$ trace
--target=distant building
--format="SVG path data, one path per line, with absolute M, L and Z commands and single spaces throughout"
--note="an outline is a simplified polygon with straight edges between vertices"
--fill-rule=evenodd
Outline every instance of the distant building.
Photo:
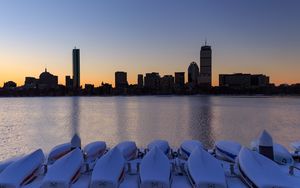
M 33 77 L 25 77 L 25 82 L 24 87 L 28 89 L 30 88 L 34 89 L 37 88 L 38 84 L 38 82 L 39 80 Z
M 219 77 L 219 86 L 223 87 L 221 86 L 236 88 L 243 88 L 260 87 L 264 87 L 268 85 L 269 85 L 269 77 L 261 74 L 252 75 L 250 74 L 236 73 L 234 74 L 220 74 Z
M 200 54 L 200 73 L 199 80 L 198 82 L 200 86 L 202 86 L 211 87 L 212 79 L 212 53 L 211 46 L 208 46 L 205 41 L 205 45 L 201 47 Z
M 138 88 L 143 88 L 144 86 L 144 79 L 142 74 L 138 74 L 138 78 L 137 83 Z
M 65 79 L 65 84 L 66 88 L 71 89 L 73 88 L 73 80 L 70 76 L 66 76 Z
M 153 72 L 151 73 L 146 73 L 146 75 L 144 79 L 144 88 L 148 89 L 149 90 L 159 90 L 160 86 L 160 77 L 159 73 Z
M 117 71 L 119 72 L 115 72 L 115 88 L 119 89 L 120 88 L 127 88 L 128 86 L 127 77 L 127 73 L 125 72 Z
M 80 49 L 75 49 L 77 48 L 73 49 L 73 55 L 72 53 L 73 61 L 73 88 L 78 89 L 80 88 Z
M 160 80 L 160 84 L 161 90 L 163 93 L 169 93 L 173 92 L 174 86 L 174 77 L 171 75 L 167 75 L 163 76 Z
M 47 72 L 47 69 L 45 69 L 45 72 L 41 73 L 39 77 L 38 84 L 38 88 L 41 89 L 53 89 L 58 88 L 58 76 L 52 75 L 51 73 Z
M 12 81 L 7 81 L 9 82 L 5 82 L 3 86 L 4 89 L 12 89 L 17 87 L 17 84 L 16 83 Z
M 199 68 L 196 62 L 191 62 L 191 63 L 188 68 L 188 82 L 196 85 L 198 81 L 199 73 Z
M 94 93 L 94 85 L 92 84 L 85 84 L 85 85 L 84 89 L 85 93 L 90 95 Z
M 175 86 L 179 88 L 183 88 L 185 84 L 185 73 L 183 72 L 175 72 Z

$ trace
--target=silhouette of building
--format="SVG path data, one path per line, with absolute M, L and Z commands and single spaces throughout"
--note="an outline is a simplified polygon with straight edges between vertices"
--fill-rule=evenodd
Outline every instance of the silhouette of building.
M 3 89 L 13 89 L 17 87 L 17 84 L 16 83 L 12 81 L 7 81 L 9 82 L 5 82 L 3 86 Z
M 243 88 L 264 87 L 269 85 L 269 77 L 261 74 L 255 74 L 255 75 L 239 73 L 234 73 L 236 74 L 220 74 L 219 77 L 219 86 L 224 87 L 239 88 Z
M 58 88 L 58 76 L 52 75 L 51 73 L 47 72 L 47 69 L 45 69 L 45 72 L 41 73 L 39 77 L 38 84 L 38 88 L 41 89 L 53 89 Z
M 138 88 L 141 88 L 139 89 L 143 88 L 144 84 L 144 79 L 142 74 L 138 74 L 138 78 L 137 82 Z
M 76 46 L 74 50 L 73 48 L 73 88 L 75 89 L 79 89 L 80 87 L 80 49 L 76 49 Z
M 205 41 L 205 45 L 201 47 L 200 54 L 200 73 L 199 80 L 198 82 L 200 86 L 209 87 L 211 87 L 212 79 L 212 53 L 211 46 L 208 46 L 206 42 Z
M 162 92 L 165 93 L 172 93 L 174 88 L 174 77 L 171 75 L 166 75 L 162 77 L 160 81 L 160 87 Z
M 65 79 L 65 84 L 66 88 L 71 89 L 73 88 L 73 80 L 70 76 L 66 76 Z
M 195 63 L 197 62 L 191 62 L 188 68 L 188 83 L 191 83 L 195 85 L 197 84 L 199 75 L 199 68 L 197 64 Z
M 24 87 L 27 89 L 32 88 L 30 89 L 34 89 L 37 88 L 38 84 L 38 82 L 39 80 L 33 77 L 25 77 L 25 82 Z
M 159 73 L 153 72 L 151 73 L 146 73 L 146 75 L 144 79 L 144 88 L 148 89 L 149 90 L 155 91 L 159 90 L 160 86 L 160 77 Z
M 175 72 L 175 86 L 179 88 L 184 88 L 185 82 L 185 73 L 183 72 Z
M 119 71 L 115 72 L 115 88 L 119 89 L 120 88 L 127 88 L 128 86 L 127 77 L 127 73 L 125 72 L 124 72 Z

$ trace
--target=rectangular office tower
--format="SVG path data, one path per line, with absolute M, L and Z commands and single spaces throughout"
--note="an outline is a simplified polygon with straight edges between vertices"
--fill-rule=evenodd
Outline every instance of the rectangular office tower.
M 201 47 L 200 54 L 200 74 L 198 82 L 200 86 L 207 87 L 211 87 L 212 83 L 212 53 L 211 46 L 208 46 L 206 43 L 205 45 Z
M 73 49 L 73 88 L 77 89 L 80 88 L 80 49 L 75 49 L 77 48 Z

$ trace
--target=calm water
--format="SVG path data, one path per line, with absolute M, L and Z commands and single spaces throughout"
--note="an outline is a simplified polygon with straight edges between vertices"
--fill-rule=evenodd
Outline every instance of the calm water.
M 199 139 L 208 147 L 212 147 L 215 140 L 226 139 L 232 139 L 249 146 L 250 141 L 258 136 L 261 130 L 266 129 L 273 134 L 273 138 L 278 142 L 288 146 L 291 141 L 300 140 L 300 98 L 276 97 L 252 97 L 192 96 L 150 96 L 146 97 L 59 97 L 53 98 L 49 97 L 37 98 L 0 98 L 0 159 L 22 154 L 41 147 L 46 153 L 55 145 L 68 141 L 74 132 L 79 132 L 83 144 L 98 140 L 105 140 L 110 147 L 123 140 L 135 140 L 138 146 L 144 146 L 153 139 L 167 139 L 171 146 L 178 146 L 184 139 Z

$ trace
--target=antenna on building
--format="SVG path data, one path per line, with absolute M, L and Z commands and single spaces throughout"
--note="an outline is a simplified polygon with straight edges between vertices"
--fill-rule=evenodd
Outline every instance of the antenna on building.
M 205 38 L 205 46 L 207 46 L 207 38 Z
M 47 68 L 45 68 L 45 72 L 47 72 Z

